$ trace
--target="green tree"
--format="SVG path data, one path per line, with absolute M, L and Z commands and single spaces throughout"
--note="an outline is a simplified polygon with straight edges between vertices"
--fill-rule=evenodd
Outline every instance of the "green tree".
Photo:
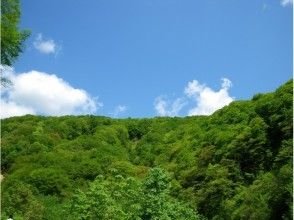
M 5 65 L 11 66 L 15 60 L 23 50 L 23 43 L 30 33 L 30 31 L 26 30 L 19 30 L 18 25 L 20 21 L 20 14 L 21 16 L 20 8 L 20 4 L 19 0 L 2 0 L 1 3 L 1 63 Z
M 69 181 L 67 177 L 62 170 L 58 169 L 46 168 L 40 168 L 32 171 L 28 177 L 28 179 L 29 183 L 30 183 L 37 188 L 39 192 L 44 194 L 47 195 L 51 195 L 55 194 L 63 196 L 66 194 L 66 189 L 69 185 Z
M 89 188 L 85 191 L 78 190 L 78 191 L 73 197 L 71 204 L 69 208 L 71 215 L 73 215 L 78 219 L 123 219 L 137 219 L 140 211 L 140 206 L 139 201 L 140 197 L 139 184 L 135 179 L 131 178 L 124 178 L 119 175 L 117 175 L 109 179 L 105 179 L 104 177 L 100 175 L 91 183 Z
M 129 220 L 133 219 L 152 220 L 166 220 L 179 219 L 195 220 L 199 218 L 192 209 L 186 205 L 169 196 L 170 179 L 165 171 L 159 168 L 155 168 L 150 170 L 144 182 L 141 182 L 132 178 L 125 178 L 119 175 L 106 179 L 102 176 L 98 176 L 95 181 L 91 183 L 89 189 L 84 192 L 80 190 L 78 192 L 73 198 L 70 208 L 70 212 L 76 216 L 76 219 L 118 219 Z
M 143 184 L 142 189 L 143 195 L 142 204 L 143 212 L 140 219 L 147 220 L 170 220 L 174 219 L 185 220 L 183 219 L 192 220 L 196 220 L 200 218 L 189 206 L 174 199 L 170 196 L 171 178 L 164 169 L 158 168 L 152 168 L 149 172 Z
M 1 64 L 11 66 L 22 51 L 23 53 L 24 46 L 23 44 L 30 34 L 30 30 L 21 30 L 17 27 L 20 21 L 21 12 L 20 11 L 20 4 L 19 0 L 2 0 L 1 3 Z M 0 78 L 2 86 L 6 86 L 10 83 L 9 79 L 4 77 L 1 68 Z
M 19 216 L 24 217 L 19 219 L 28 219 L 37 220 L 42 219 L 43 214 L 44 210 L 43 204 L 39 202 L 36 197 L 33 193 L 32 191 L 32 187 L 30 185 L 20 182 L 14 182 L 13 184 L 6 187 L 2 190 L 2 196 L 1 200 L 2 212 L 3 216 L 7 215 L 8 216 L 18 217 Z
M 271 218 L 271 213 L 270 202 L 272 198 L 275 194 L 277 185 L 276 184 L 275 177 L 270 173 L 266 173 L 258 179 L 253 182 L 253 184 L 248 187 L 241 187 L 237 190 L 237 194 L 232 198 L 225 202 L 225 209 L 227 213 L 226 219 L 243 220 L 254 220 L 258 219 L 260 220 L 273 219 L 277 218 Z

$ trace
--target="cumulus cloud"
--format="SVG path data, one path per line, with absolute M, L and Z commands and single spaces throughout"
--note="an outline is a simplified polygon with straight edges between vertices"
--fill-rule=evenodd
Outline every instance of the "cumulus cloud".
M 2 66 L 1 69 L 3 75 L 11 80 L 12 84 L 8 89 L 1 90 L 1 118 L 13 116 L 18 116 L 28 114 L 57 115 L 55 116 L 74 114 L 93 114 L 103 105 L 95 99 L 91 97 L 85 90 L 73 88 L 70 84 L 55 75 L 37 71 L 30 71 L 25 73 L 15 74 L 12 68 Z
M 127 106 L 123 105 L 120 105 L 116 106 L 116 107 L 113 113 L 113 116 L 116 117 L 121 114 L 125 112 L 127 110 Z
M 233 101 L 233 99 L 228 92 L 232 85 L 231 81 L 229 79 L 223 78 L 220 90 L 216 91 L 209 87 L 204 84 L 199 83 L 196 79 L 188 83 L 184 90 L 184 96 L 180 98 L 175 99 L 174 101 L 166 99 L 160 96 L 155 99 L 154 106 L 157 115 L 162 116 L 173 116 L 177 115 L 182 111 L 184 106 L 188 105 L 194 105 L 194 107 L 187 110 L 186 115 L 209 115 Z
M 46 54 L 51 54 L 57 53 L 59 47 L 57 45 L 54 41 L 55 40 L 50 39 L 46 40 L 43 39 L 43 35 L 40 33 L 39 33 L 36 38 L 35 42 L 33 43 L 35 48 L 40 52 Z
M 283 7 L 285 7 L 289 5 L 292 5 L 293 4 L 293 0 L 281 0 L 280 3 Z
M 185 102 L 182 98 L 177 98 L 176 100 L 172 101 L 168 100 L 166 97 L 160 96 L 155 99 L 154 106 L 155 110 L 159 116 L 175 116 L 179 114 L 180 110 L 184 107 L 186 103 Z
M 233 98 L 229 95 L 228 91 L 229 89 L 232 85 L 231 81 L 225 78 L 222 81 L 221 89 L 219 91 L 215 91 L 209 87 L 203 84 L 201 84 L 196 80 L 190 81 L 184 91 L 186 95 L 190 98 L 191 98 L 196 102 L 196 106 L 188 111 L 188 115 L 209 115 L 233 101 Z
M 1 114 L 1 118 L 6 118 L 14 116 L 19 116 L 29 114 L 36 114 L 35 110 L 29 107 L 23 106 L 20 105 L 12 101 L 5 100 L 1 100 L 1 109 L 0 107 Z

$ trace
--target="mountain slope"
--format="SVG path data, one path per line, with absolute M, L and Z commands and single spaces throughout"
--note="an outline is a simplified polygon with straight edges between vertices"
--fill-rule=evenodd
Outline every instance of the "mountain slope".
M 53 117 L 30 116 L 16 117 L 3 120 L 1 132 L 2 138 L 1 166 L 4 177 L 2 184 L 2 218 L 12 215 L 17 219 L 178 219 L 292 219 L 292 200 L 293 90 L 293 82 L 290 80 L 272 93 L 254 95 L 251 101 L 236 101 L 209 116 L 199 116 L 180 118 L 124 119 L 116 119 L 94 116 L 75 116 Z

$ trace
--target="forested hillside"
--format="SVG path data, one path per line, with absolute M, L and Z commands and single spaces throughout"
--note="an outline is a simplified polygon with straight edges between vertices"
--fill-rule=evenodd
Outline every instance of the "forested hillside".
M 116 119 L 94 116 L 75 116 L 53 117 L 32 116 L 16 117 L 2 120 L 1 127 L 1 166 L 3 178 L 1 186 L 2 219 L 6 219 L 10 216 L 16 219 L 151 219 L 165 220 L 170 219 L 242 219 L 246 220 L 281 219 L 292 219 L 292 169 L 293 85 L 292 79 L 272 93 L 254 95 L 251 101 L 236 101 L 209 116 L 141 119 Z

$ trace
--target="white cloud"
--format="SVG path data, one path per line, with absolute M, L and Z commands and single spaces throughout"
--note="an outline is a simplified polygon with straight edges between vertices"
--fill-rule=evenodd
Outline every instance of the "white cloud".
M 34 43 L 33 43 L 35 48 L 40 52 L 46 54 L 57 53 L 57 52 L 59 48 L 55 42 L 51 39 L 45 40 L 43 39 L 43 35 L 40 33 L 39 33 Z
M 281 0 L 280 3 L 283 7 L 285 7 L 289 5 L 292 5 L 293 4 L 293 0 Z
M 154 107 L 156 111 L 159 116 L 175 116 L 179 114 L 180 110 L 184 107 L 186 103 L 185 102 L 182 98 L 178 98 L 175 100 L 174 101 L 170 101 L 165 98 L 161 96 L 156 98 L 154 103 Z
M 112 115 L 115 117 L 116 117 L 120 114 L 124 113 L 127 109 L 127 106 L 123 105 L 120 105 L 116 106 L 116 107 Z
M 224 78 L 222 81 L 221 87 L 219 91 L 215 91 L 209 87 L 204 84 L 200 84 L 196 79 L 188 83 L 184 90 L 185 97 L 175 99 L 174 101 L 167 99 L 161 96 L 156 98 L 154 103 L 154 107 L 157 115 L 162 116 L 174 116 L 178 115 L 180 111 L 182 111 L 184 106 L 189 105 L 196 105 L 196 106 L 188 110 L 187 115 L 209 115 L 233 101 L 233 98 L 229 95 L 228 91 L 232 85 L 231 80 Z
M 1 118 L 16 116 L 27 114 L 33 114 L 56 115 L 56 116 L 72 114 L 90 114 L 95 113 L 98 108 L 102 107 L 102 103 L 98 102 L 95 98 L 92 98 L 85 90 L 74 88 L 62 79 L 54 75 L 36 71 L 30 71 L 25 73 L 15 74 L 11 68 L 5 67 L 1 67 L 1 71 L 3 72 L 4 76 L 9 78 L 12 82 L 12 86 L 1 91 Z
M 1 118 L 6 118 L 14 116 L 19 116 L 29 114 L 36 114 L 35 110 L 31 108 L 19 105 L 14 102 L 5 100 L 1 100 L 1 109 L 0 107 L 1 114 Z
M 201 84 L 196 80 L 190 81 L 184 91 L 187 96 L 191 98 L 196 101 L 196 106 L 188 111 L 188 115 L 209 115 L 233 101 L 233 99 L 228 93 L 229 89 L 232 85 L 231 81 L 225 78 L 223 79 L 222 80 L 222 85 L 220 90 L 219 91 L 215 91 L 209 87 L 203 84 Z
M 230 80 L 226 78 L 222 78 L 222 88 L 223 88 L 227 90 L 232 86 L 232 82 Z

